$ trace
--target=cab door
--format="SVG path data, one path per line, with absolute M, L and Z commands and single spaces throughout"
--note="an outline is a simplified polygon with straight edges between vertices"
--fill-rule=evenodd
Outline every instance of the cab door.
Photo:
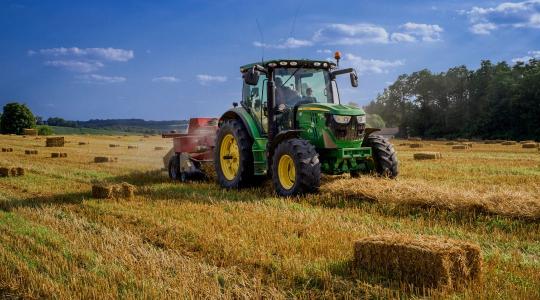
M 244 107 L 248 109 L 253 118 L 256 122 L 262 134 L 266 134 L 268 131 L 268 121 L 267 112 L 265 108 L 267 107 L 267 78 L 264 74 L 260 74 L 258 84 L 252 86 L 244 83 L 243 88 L 243 100 Z

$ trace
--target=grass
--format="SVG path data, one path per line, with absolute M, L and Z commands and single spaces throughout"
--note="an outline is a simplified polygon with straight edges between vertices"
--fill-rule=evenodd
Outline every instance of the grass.
M 425 294 L 441 298 L 540 298 L 540 154 L 537 149 L 522 149 L 519 144 L 510 146 L 475 144 L 468 150 L 453 150 L 442 142 L 427 142 L 421 150 L 441 152 L 443 159 L 420 161 L 412 159 L 416 149 L 397 146 L 401 173 L 397 181 L 368 176 L 352 179 L 345 175 L 324 177 L 320 194 L 294 198 L 276 198 L 268 181 L 259 187 L 237 191 L 225 191 L 211 183 L 195 183 L 183 184 L 169 181 L 162 169 L 162 157 L 167 151 L 155 151 L 155 147 L 170 147 L 170 141 L 158 137 L 70 135 L 61 151 L 69 153 L 66 159 L 50 159 L 50 153 L 60 150 L 44 147 L 44 139 L 14 136 L 0 136 L 0 144 L 14 148 L 13 153 L 0 153 L 0 165 L 23 166 L 28 174 L 17 178 L 0 178 L 0 287 L 0 296 L 39 298 L 312 298 L 396 298 L 418 298 Z M 367 236 L 387 233 L 446 237 L 479 244 L 484 258 L 483 280 L 460 291 L 436 290 L 411 290 L 398 281 L 378 276 L 359 277 L 351 265 L 354 241 Z M 134 200 L 98 200 L 91 197 L 91 185 L 94 180 L 131 183 L 139 187 Z M 118 156 L 119 162 L 99 164 L 92 163 L 95 156 Z M 38 156 L 24 156 L 24 149 L 38 149 Z M 110 143 L 121 144 L 119 148 L 108 148 Z M 138 149 L 127 149 L 127 145 L 136 145 Z M 90 142 L 79 147 L 78 141 Z

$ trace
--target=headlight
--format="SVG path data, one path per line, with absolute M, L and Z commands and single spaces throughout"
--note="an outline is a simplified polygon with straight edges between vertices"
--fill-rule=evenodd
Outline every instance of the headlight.
M 334 121 L 340 124 L 348 124 L 350 122 L 351 116 L 335 115 L 333 115 L 333 117 Z
M 363 124 L 366 123 L 366 116 L 364 115 L 362 116 L 356 116 L 358 125 L 359 124 Z

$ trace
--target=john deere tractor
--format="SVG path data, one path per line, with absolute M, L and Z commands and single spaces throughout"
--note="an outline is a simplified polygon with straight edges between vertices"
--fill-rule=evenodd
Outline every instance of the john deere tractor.
M 352 87 L 358 87 L 358 78 L 354 68 L 338 69 L 336 63 L 325 61 L 283 59 L 245 65 L 240 68 L 244 80 L 242 101 L 223 114 L 219 120 L 214 153 L 214 164 L 218 180 L 221 186 L 227 188 L 238 188 L 250 185 L 258 181 L 260 177 L 271 176 L 276 192 L 282 196 L 288 196 L 316 192 L 320 186 L 321 174 L 338 174 L 349 173 L 353 178 L 365 173 L 372 173 L 393 178 L 398 175 L 398 163 L 396 153 L 392 145 L 385 138 L 371 134 L 379 129 L 366 128 L 366 113 L 360 108 L 341 104 L 336 79 L 340 75 L 349 74 Z M 335 56 L 339 64 L 339 52 Z

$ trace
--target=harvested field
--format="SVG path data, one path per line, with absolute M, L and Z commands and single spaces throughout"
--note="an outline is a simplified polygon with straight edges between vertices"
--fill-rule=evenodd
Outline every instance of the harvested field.
M 288 298 L 413 299 L 430 298 L 455 299 L 539 299 L 540 292 L 540 156 L 536 150 L 481 143 L 466 151 L 454 151 L 442 142 L 426 142 L 421 150 L 397 146 L 401 173 L 396 181 L 369 175 L 353 178 L 347 175 L 323 177 L 320 194 L 289 198 L 276 198 L 269 180 L 257 187 L 240 190 L 224 190 L 212 183 L 199 182 L 185 183 L 174 182 L 162 171 L 164 151 L 154 151 L 155 146 L 171 149 L 171 141 L 157 136 L 139 141 L 140 136 L 123 137 L 122 144 L 140 146 L 138 151 L 121 151 L 107 146 L 117 141 L 116 136 L 70 136 L 71 143 L 60 150 L 69 153 L 69 159 L 51 159 L 47 156 L 25 156 L 20 151 L 36 147 L 36 140 L 4 135 L 0 139 L 1 147 L 12 147 L 16 151 L 0 155 L 0 165 L 25 167 L 26 176 L 0 178 L 0 298 L 6 294 L 21 298 L 102 299 L 123 298 L 209 299 L 236 298 Z M 446 288 L 406 289 L 407 281 L 376 275 L 361 278 L 353 266 L 354 243 L 370 236 L 387 234 L 457 240 L 480 245 L 482 259 L 482 280 L 475 280 L 456 291 Z M 114 184 L 129 183 L 138 188 L 133 201 L 102 200 L 92 197 L 92 186 L 95 181 Z M 414 159 L 414 152 L 440 152 L 444 159 L 425 161 Z M 118 162 L 101 164 L 93 162 L 94 157 L 119 157 Z M 88 141 L 88 146 L 77 146 L 79 140 Z M 395 145 L 406 141 L 394 140 Z
M 506 141 L 500 144 L 507 146 L 511 145 L 515 145 L 518 144 L 514 141 Z
M 417 160 L 438 159 L 442 158 L 441 152 L 421 152 L 419 153 L 414 153 L 413 157 Z
M 452 146 L 452 149 L 455 150 L 461 150 L 468 149 L 471 147 L 467 147 L 469 146 L 462 144 L 458 144 L 460 145 L 456 145 Z
M 64 137 L 47 137 L 46 140 L 46 147 L 63 147 L 65 143 Z
M 360 271 L 371 275 L 376 274 L 385 276 L 423 288 L 460 288 L 472 281 L 478 281 L 481 275 L 482 259 L 479 246 L 471 243 L 449 239 L 429 236 L 415 236 L 388 234 L 366 237 L 356 242 L 354 246 L 354 264 Z
M 421 141 L 423 140 L 419 137 L 411 137 L 407 139 L 410 141 Z
M 417 143 L 416 143 L 409 144 L 409 147 L 412 148 L 422 148 L 423 146 L 423 144 Z
M 165 147 L 154 147 L 154 150 L 165 150 Z
M 461 143 L 468 142 L 469 142 L 469 139 L 463 138 L 460 138 L 456 139 L 456 141 Z

